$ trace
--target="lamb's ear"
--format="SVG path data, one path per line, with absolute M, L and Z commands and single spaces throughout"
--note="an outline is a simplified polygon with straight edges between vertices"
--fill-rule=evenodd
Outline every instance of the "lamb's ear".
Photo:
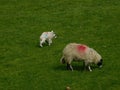
M 53 32 L 53 31 L 54 30 L 50 31 Z

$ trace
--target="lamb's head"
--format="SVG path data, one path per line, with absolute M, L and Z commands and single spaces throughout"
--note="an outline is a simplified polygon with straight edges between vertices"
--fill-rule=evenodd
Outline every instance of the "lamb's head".
M 51 31 L 53 37 L 56 38 L 57 38 L 57 37 L 54 31 Z
M 101 68 L 103 63 L 103 59 L 100 59 L 98 63 L 96 64 Z

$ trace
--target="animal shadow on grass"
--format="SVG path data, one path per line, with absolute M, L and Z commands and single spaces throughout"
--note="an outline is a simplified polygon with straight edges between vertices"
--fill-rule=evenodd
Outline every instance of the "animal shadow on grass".
M 66 67 L 62 65 L 58 65 L 60 66 L 56 66 L 53 68 L 54 70 L 65 71 L 66 69 Z
M 67 69 L 67 65 L 61 65 L 54 67 L 55 70 L 66 71 L 72 71 Z M 73 71 L 84 71 L 84 67 L 80 65 L 72 65 L 73 69 Z
M 79 71 L 83 72 L 88 71 L 89 72 L 88 68 L 85 69 L 84 65 L 80 64 L 72 64 L 73 70 L 74 71 Z M 54 67 L 54 70 L 67 71 L 72 71 L 67 69 L 67 65 L 65 64 L 64 64 L 62 65 L 61 65 Z M 99 69 L 96 65 L 91 65 L 91 68 L 92 70 Z
M 47 42 L 43 44 L 43 47 L 40 46 L 40 43 L 38 43 L 37 42 L 36 47 L 40 48 L 49 47 L 48 42 Z

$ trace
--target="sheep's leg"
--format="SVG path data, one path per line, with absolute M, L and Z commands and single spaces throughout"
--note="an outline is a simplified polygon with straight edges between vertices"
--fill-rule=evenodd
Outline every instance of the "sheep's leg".
M 52 44 L 52 40 L 50 39 L 48 40 L 49 46 Z
M 85 64 L 84 68 L 86 69 L 87 68 L 91 73 L 92 70 L 88 62 L 84 62 L 84 66 Z
M 42 47 L 43 47 L 42 42 L 41 40 L 40 45 Z
M 41 44 L 45 43 L 45 39 L 42 39 L 40 42 L 40 46 L 43 47 L 43 45 Z
M 87 64 L 86 66 L 84 62 L 84 69 L 86 71 L 88 70 L 88 66 Z
M 70 64 L 70 68 L 73 72 L 73 68 Z
M 70 67 L 68 63 L 67 64 L 67 68 L 69 71 L 69 67 Z
M 73 70 L 73 69 L 72 65 L 67 63 L 67 68 L 69 71 L 69 68 L 72 72 Z
M 83 65 L 85 71 L 87 68 L 85 62 L 83 62 Z
M 42 43 L 40 43 L 40 46 L 43 47 Z
M 88 65 L 88 68 L 90 72 L 92 71 L 90 65 Z

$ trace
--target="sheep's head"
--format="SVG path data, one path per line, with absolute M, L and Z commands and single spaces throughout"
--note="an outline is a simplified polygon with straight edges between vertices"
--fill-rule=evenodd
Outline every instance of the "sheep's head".
M 101 68 L 102 67 L 103 59 L 100 59 L 100 61 L 96 64 Z

